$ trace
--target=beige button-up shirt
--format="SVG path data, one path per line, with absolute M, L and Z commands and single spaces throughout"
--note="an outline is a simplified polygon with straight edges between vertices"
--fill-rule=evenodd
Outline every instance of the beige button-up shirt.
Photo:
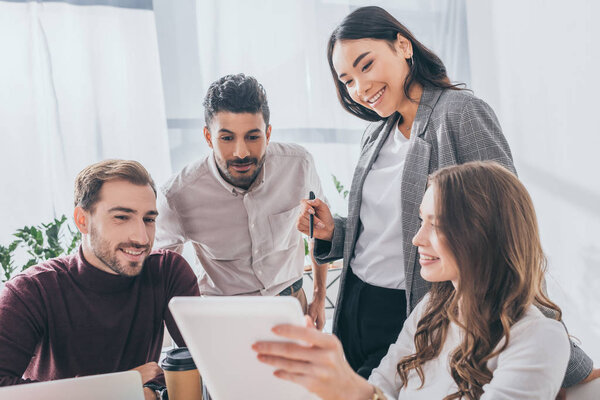
M 304 245 L 301 234 L 296 228 L 300 200 L 307 197 L 312 189 L 319 198 L 324 199 L 312 156 L 300 145 L 270 142 L 267 147 L 265 162 L 261 171 L 250 188 L 246 191 L 231 185 L 221 177 L 212 153 L 203 160 L 190 164 L 166 183 L 159 192 L 157 226 L 155 247 L 170 249 L 181 252 L 185 242 L 191 241 L 203 270 L 199 278 L 200 292 L 205 295 L 275 295 L 302 277 L 304 261 Z

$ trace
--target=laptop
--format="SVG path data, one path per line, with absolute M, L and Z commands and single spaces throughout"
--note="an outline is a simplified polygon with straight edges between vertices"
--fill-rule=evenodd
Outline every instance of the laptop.
M 273 375 L 275 368 L 258 361 L 257 355 L 251 348 L 252 344 L 260 340 L 285 340 L 271 332 L 272 327 L 279 324 L 292 324 L 304 326 L 305 322 L 298 300 L 288 296 L 272 297 L 250 296 L 174 297 L 168 305 L 212 399 L 217 400 L 259 399 L 264 400 L 313 400 L 318 398 L 301 386 L 278 378 Z
M 22 384 L 0 388 L 0 400 L 80 400 L 84 399 L 89 400 L 144 400 L 143 387 L 140 373 L 133 371 L 121 372 L 73 378 L 36 383 Z

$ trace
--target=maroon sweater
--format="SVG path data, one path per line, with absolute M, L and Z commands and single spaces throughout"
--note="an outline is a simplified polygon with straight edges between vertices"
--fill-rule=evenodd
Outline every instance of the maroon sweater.
M 105 273 L 86 262 L 80 249 L 79 254 L 53 259 L 33 267 L 7 282 L 0 296 L 0 386 L 36 381 L 42 381 L 128 370 L 151 361 L 158 361 L 162 344 L 164 322 L 177 345 L 185 346 L 184 342 L 168 309 L 168 301 L 175 296 L 198 296 L 199 291 L 195 275 L 185 260 L 176 253 L 164 250 L 154 251 L 147 259 L 140 275 L 132 278 Z

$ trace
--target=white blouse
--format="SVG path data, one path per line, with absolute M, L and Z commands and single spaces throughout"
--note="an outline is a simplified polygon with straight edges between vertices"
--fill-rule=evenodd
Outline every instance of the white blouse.
M 481 400 L 503 399 L 528 400 L 555 399 L 564 378 L 570 354 L 570 344 L 565 328 L 560 322 L 546 317 L 534 306 L 530 306 L 523 317 L 511 327 L 508 347 L 498 355 L 488 361 L 488 367 L 493 374 L 492 380 L 484 386 Z M 400 358 L 415 353 L 414 336 L 417 325 L 429 299 L 428 294 L 418 305 L 406 321 L 396 343 L 391 345 L 387 354 L 369 378 L 370 383 L 380 388 L 389 400 L 396 399 L 440 399 L 459 390 L 450 374 L 449 359 L 452 352 L 459 346 L 462 335 L 460 328 L 456 324 L 450 323 L 447 337 L 440 354 L 436 359 L 427 362 L 422 366 L 425 377 L 425 384 L 420 390 L 421 380 L 413 369 L 408 376 L 408 386 L 404 389 L 396 368 Z M 497 346 L 503 346 L 503 338 Z
M 353 257 L 350 261 L 353 273 L 363 281 L 376 286 L 394 289 L 405 289 L 404 255 L 402 249 L 402 221 L 401 198 L 402 175 L 409 146 L 409 141 L 397 128 L 390 132 L 378 155 L 366 177 L 362 191 L 362 200 L 360 210 L 360 218 L 361 222 L 359 235 L 356 243 Z

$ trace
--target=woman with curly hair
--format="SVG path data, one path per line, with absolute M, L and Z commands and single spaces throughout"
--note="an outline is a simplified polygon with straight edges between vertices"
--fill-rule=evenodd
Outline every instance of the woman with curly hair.
M 262 342 L 254 345 L 260 361 L 276 366 L 276 376 L 303 385 L 324 399 L 497 399 L 554 399 L 560 389 L 570 355 L 569 337 L 560 320 L 560 309 L 547 298 L 543 286 L 546 261 L 541 246 L 535 212 L 531 199 L 524 186 L 513 173 L 494 162 L 471 162 L 444 168 L 432 174 L 419 211 L 421 225 L 412 242 L 418 249 L 421 277 L 432 284 L 431 289 L 407 319 L 399 336 L 367 381 L 353 371 L 345 359 L 341 344 L 335 336 L 322 333 L 308 327 L 276 326 L 274 333 L 303 343 Z

